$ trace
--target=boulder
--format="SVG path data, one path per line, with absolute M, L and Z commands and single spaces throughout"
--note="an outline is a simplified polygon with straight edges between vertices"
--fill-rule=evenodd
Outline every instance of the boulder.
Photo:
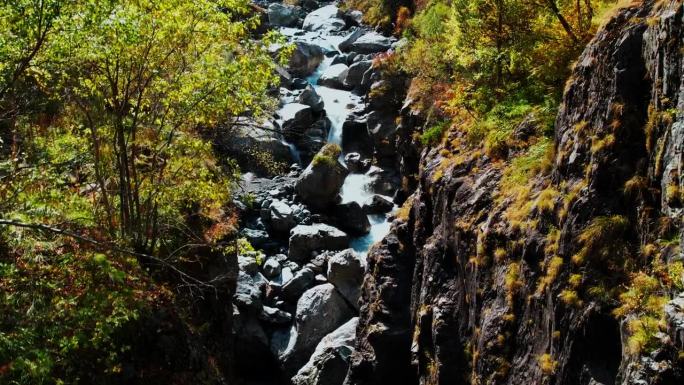
M 346 64 L 334 64 L 329 67 L 323 72 L 321 76 L 318 80 L 317 84 L 332 88 L 339 89 L 345 89 L 345 80 L 347 76 L 348 68 Z
M 339 17 L 339 9 L 334 5 L 327 5 L 316 10 L 308 14 L 304 19 L 302 27 L 304 30 L 311 31 L 326 31 L 335 32 L 343 30 L 346 26 L 346 23 Z
M 348 169 L 352 173 L 363 173 L 368 170 L 371 164 L 369 159 L 363 159 L 360 153 L 354 152 L 349 152 L 345 157 L 345 163 Z
M 271 122 L 257 122 L 246 119 L 240 119 L 236 124 L 229 128 L 225 134 L 218 137 L 217 142 L 219 150 L 236 160 L 244 172 L 252 172 L 261 176 L 273 176 L 272 163 L 266 164 L 260 160 L 259 154 L 269 154 L 274 162 L 285 165 L 293 163 L 295 159 L 289 147 L 283 140 L 282 136 Z
M 252 256 L 242 255 L 238 255 L 238 261 L 239 271 L 243 271 L 249 275 L 254 275 L 258 270 L 258 266 L 256 258 Z
M 332 256 L 328 261 L 328 268 L 327 275 L 329 282 L 333 284 L 347 301 L 358 310 L 359 308 L 359 301 L 361 289 L 365 272 L 365 261 L 352 249 L 347 249 Z
M 367 215 L 363 210 L 359 203 L 353 201 L 344 203 L 334 206 L 333 214 L 339 227 L 351 235 L 358 236 L 366 234 L 370 231 L 371 226 Z
M 289 61 L 288 66 L 288 72 L 297 77 L 306 77 L 314 72 L 323 59 L 324 55 L 323 49 L 319 46 L 299 41 L 295 43 L 295 48 Z
M 276 232 L 285 233 L 289 232 L 296 224 L 292 208 L 287 204 L 282 201 L 278 200 L 274 200 L 269 206 L 270 214 L 270 222 L 272 227 Z
M 373 195 L 364 202 L 363 207 L 363 211 L 367 214 L 383 214 L 392 211 L 394 204 L 392 201 L 380 195 Z
M 238 277 L 236 291 L 233 300 L 238 307 L 245 312 L 251 314 L 257 314 L 261 312 L 262 307 L 261 292 L 253 278 L 248 274 L 240 270 Z
M 295 319 L 295 325 L 288 331 L 278 331 L 274 333 L 271 342 L 271 349 L 281 363 L 285 374 L 292 376 L 308 361 L 321 339 L 353 317 L 353 311 L 333 285 L 328 283 L 316 286 L 306 291 L 301 297 L 297 303 Z
M 282 131 L 285 137 L 290 140 L 298 138 L 314 121 L 313 118 L 312 108 L 307 105 L 299 103 L 291 103 L 283 106 L 277 113 L 282 120 Z
M 368 54 L 382 52 L 386 51 L 392 47 L 393 40 L 376 32 L 369 32 L 357 38 L 354 42 L 349 45 L 349 50 L 362 54 Z
M 325 224 L 315 224 L 311 225 L 299 225 L 292 229 L 290 233 L 288 254 L 290 259 L 301 262 L 310 260 L 312 251 L 327 250 L 341 250 L 348 247 L 349 241 L 348 235 L 336 228 Z
M 268 6 L 267 13 L 270 26 L 292 27 L 296 26 L 299 20 L 299 15 L 302 10 L 295 6 L 279 3 L 272 3 Z
M 260 230 L 254 229 L 246 228 L 241 231 L 241 235 L 247 239 L 251 245 L 257 248 L 261 248 L 270 241 L 270 237 L 268 233 L 264 230 Z
M 234 307 L 232 328 L 235 339 L 235 344 L 240 350 L 240 354 L 235 355 L 235 363 L 239 370 L 245 372 L 249 372 L 253 370 L 263 370 L 264 366 L 271 366 L 269 365 L 264 365 L 264 361 L 261 358 L 270 356 L 269 352 L 270 350 L 269 340 L 257 317 L 250 314 L 244 314 Z
M 295 184 L 295 191 L 302 201 L 311 207 L 318 209 L 324 209 L 330 206 L 336 202 L 345 178 L 348 174 L 348 170 L 339 162 L 338 158 L 341 151 L 338 146 L 332 145 L 326 145 L 316 154 L 311 162 L 305 170 L 300 175 Z
M 283 297 L 292 302 L 296 302 L 299 297 L 308 289 L 313 286 L 315 278 L 315 274 L 310 268 L 303 268 L 296 273 L 293 278 L 286 283 L 282 288 Z
M 298 372 L 291 380 L 294 385 L 342 385 L 346 375 L 352 353 L 354 352 L 355 339 L 358 322 L 358 317 L 355 317 L 350 320 L 331 333 L 325 336 L 318 344 L 309 360 Z
M 310 106 L 314 112 L 319 112 L 323 111 L 324 107 L 324 103 L 322 99 L 315 90 L 309 83 L 296 100 L 301 104 Z
M 363 60 L 354 63 L 349 66 L 346 76 L 344 80 L 344 86 L 348 88 L 357 88 L 361 87 L 364 75 L 367 71 L 371 69 L 372 61 L 368 60 Z
M 269 279 L 273 279 L 281 274 L 282 269 L 281 265 L 276 258 L 268 258 L 264 263 L 262 267 L 263 274 Z

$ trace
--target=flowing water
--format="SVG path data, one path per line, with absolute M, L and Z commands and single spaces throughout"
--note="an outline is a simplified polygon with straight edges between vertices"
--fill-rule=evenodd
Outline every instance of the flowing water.
M 362 98 L 349 91 L 336 89 L 316 84 L 318 80 L 325 71 L 331 65 L 333 58 L 325 57 L 315 72 L 306 79 L 313 87 L 323 100 L 326 114 L 331 123 L 331 127 L 328 137 L 328 143 L 341 144 L 343 124 L 353 109 L 363 104 Z M 344 37 L 324 32 L 305 32 L 299 29 L 291 28 L 281 28 L 280 32 L 292 41 L 303 41 L 321 46 L 326 51 L 338 51 L 337 46 Z M 354 201 L 362 205 L 366 200 L 375 194 L 368 190 L 371 177 L 367 174 L 349 174 L 345 180 L 341 193 L 343 203 Z M 389 232 L 390 224 L 385 215 L 368 215 L 372 230 L 367 235 L 351 239 L 351 247 L 356 251 L 365 255 L 372 244 L 380 240 Z M 340 161 L 344 163 L 342 154 Z

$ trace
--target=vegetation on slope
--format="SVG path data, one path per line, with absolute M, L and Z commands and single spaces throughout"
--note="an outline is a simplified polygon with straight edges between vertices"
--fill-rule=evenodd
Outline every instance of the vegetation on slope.
M 16 384 L 71 383 L 109 383 L 122 374 L 121 358 L 134 350 L 124 333 L 129 324 L 160 309 L 167 309 L 182 298 L 197 298 L 223 284 L 222 278 L 202 275 L 202 266 L 210 265 L 230 254 L 236 218 L 227 203 L 238 171 L 233 165 L 218 163 L 206 138 L 213 127 L 240 115 L 258 116 L 272 107 L 264 92 L 277 80 L 266 47 L 272 36 L 256 39 L 252 34 L 259 22 L 245 0 L 84 1 L 21 0 L 0 2 L 0 237 L 0 382 Z

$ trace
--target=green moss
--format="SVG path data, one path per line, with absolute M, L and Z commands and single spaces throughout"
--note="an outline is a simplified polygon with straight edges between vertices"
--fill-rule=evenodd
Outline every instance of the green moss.
M 329 143 L 324 146 L 314 157 L 312 161 L 312 166 L 326 165 L 331 166 L 337 164 L 338 159 L 342 151 L 340 146 L 336 144 Z

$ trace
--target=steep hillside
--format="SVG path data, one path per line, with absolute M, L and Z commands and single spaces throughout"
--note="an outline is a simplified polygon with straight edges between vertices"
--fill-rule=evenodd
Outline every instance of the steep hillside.
M 646 2 L 624 7 L 598 32 L 574 66 L 556 121 L 554 138 L 550 143 L 540 139 L 527 148 L 511 148 L 507 161 L 492 159 L 477 148 L 458 146 L 466 134 L 454 129 L 439 146 L 422 151 L 419 184 L 389 236 L 371 250 L 362 295 L 357 343 L 347 384 L 679 384 L 684 380 L 683 347 L 681 238 L 683 109 L 680 101 L 684 12 L 680 2 Z M 526 141 L 536 122 L 532 116 L 515 128 L 512 139 Z

